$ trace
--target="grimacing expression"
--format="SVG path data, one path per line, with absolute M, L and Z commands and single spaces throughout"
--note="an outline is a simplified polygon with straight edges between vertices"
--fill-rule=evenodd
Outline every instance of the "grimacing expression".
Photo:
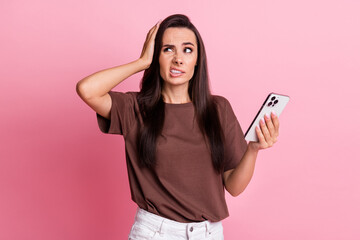
M 161 50 L 159 58 L 160 70 L 160 75 L 164 81 L 164 84 L 167 84 L 175 86 L 179 86 L 181 85 L 188 86 L 190 79 L 193 77 L 195 68 L 197 62 L 198 52 L 197 41 L 196 36 L 193 31 L 187 28 L 181 27 L 171 27 L 166 29 L 163 35 L 162 44 Z

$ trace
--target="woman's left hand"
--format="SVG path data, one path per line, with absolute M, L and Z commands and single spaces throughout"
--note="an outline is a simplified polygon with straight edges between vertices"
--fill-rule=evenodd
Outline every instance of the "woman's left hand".
M 277 139 L 279 135 L 279 120 L 275 113 L 271 113 L 271 117 L 266 115 L 264 116 L 265 121 L 262 119 L 260 122 L 260 128 L 256 126 L 256 131 L 259 142 L 250 142 L 249 144 L 249 148 L 256 151 L 263 149 L 265 149 L 273 146 L 277 141 Z

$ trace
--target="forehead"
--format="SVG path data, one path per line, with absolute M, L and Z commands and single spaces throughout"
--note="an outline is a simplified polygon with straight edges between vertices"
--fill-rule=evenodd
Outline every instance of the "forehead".
M 166 29 L 163 35 L 163 40 L 162 38 L 163 45 L 166 44 L 176 45 L 177 44 L 181 44 L 185 42 L 192 42 L 195 46 L 197 42 L 196 37 L 193 31 L 187 28 L 179 27 L 171 27 Z

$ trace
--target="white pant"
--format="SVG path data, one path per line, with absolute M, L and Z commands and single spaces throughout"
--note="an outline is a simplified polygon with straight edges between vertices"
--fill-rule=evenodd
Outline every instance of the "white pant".
M 167 219 L 152 213 L 146 211 L 138 207 L 135 219 L 135 221 L 131 229 L 129 236 L 129 240 L 198 240 L 223 240 L 223 228 L 221 222 L 212 222 L 206 221 L 200 222 L 186 223 L 182 223 Z

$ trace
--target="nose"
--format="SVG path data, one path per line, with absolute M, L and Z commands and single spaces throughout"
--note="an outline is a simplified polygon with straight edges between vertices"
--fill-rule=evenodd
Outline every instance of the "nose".
M 179 57 L 179 54 L 175 54 L 173 59 L 174 63 L 181 65 L 183 64 L 183 61 L 180 55 Z

